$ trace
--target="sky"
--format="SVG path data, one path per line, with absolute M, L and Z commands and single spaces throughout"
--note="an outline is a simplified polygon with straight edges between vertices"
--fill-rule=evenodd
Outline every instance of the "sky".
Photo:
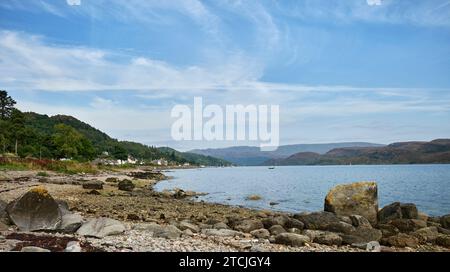
M 450 138 L 450 0 L 272 0 L 250 1 L 214 0 L 208 1 L 184 0 L 0 0 L 0 89 L 6 90 L 17 100 L 19 109 L 51 115 L 60 114 L 71 115 L 121 140 L 130 140 L 152 145 L 173 147 L 182 150 L 252 144 L 252 142 L 219 141 L 172 141 L 170 132 L 172 122 L 171 109 L 178 104 L 192 105 L 194 97 L 203 97 L 205 104 L 233 105 L 237 104 L 280 105 L 280 144 L 362 141 L 379 143 Z

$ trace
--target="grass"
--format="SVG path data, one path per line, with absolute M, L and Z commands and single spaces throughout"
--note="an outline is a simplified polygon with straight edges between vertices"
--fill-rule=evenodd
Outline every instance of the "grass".
M 64 161 L 46 160 L 30 159 L 8 158 L 0 157 L 0 170 L 19 171 L 34 170 L 41 171 L 37 175 L 44 176 L 48 176 L 48 173 L 42 171 L 51 171 L 67 174 L 72 174 L 87 173 L 94 174 L 98 172 L 98 168 L 96 166 L 89 163 L 85 163 L 73 161 Z

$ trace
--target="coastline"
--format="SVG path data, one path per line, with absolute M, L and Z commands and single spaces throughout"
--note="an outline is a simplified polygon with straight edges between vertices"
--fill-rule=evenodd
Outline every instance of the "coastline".
M 97 174 L 74 175 L 70 176 L 48 172 L 48 177 L 39 177 L 37 171 L 4 171 L 0 180 L 0 200 L 8 203 L 27 193 L 31 188 L 44 187 L 53 198 L 67 202 L 69 212 L 80 214 L 85 220 L 89 218 L 109 218 L 120 221 L 125 227 L 124 232 L 118 235 L 106 236 L 101 238 L 83 237 L 76 234 L 64 234 L 90 245 L 93 251 L 287 251 L 367 251 L 354 245 L 348 245 L 327 243 L 305 242 L 300 246 L 274 241 L 274 235 L 269 232 L 261 222 L 283 218 L 281 223 L 289 233 L 304 236 L 309 231 L 295 219 L 293 214 L 268 210 L 261 210 L 211 203 L 200 202 L 192 200 L 193 194 L 179 194 L 182 192 L 155 192 L 152 187 L 164 179 L 150 179 L 130 178 L 130 173 L 146 170 L 141 168 L 130 170 L 121 169 L 117 172 L 104 172 Z M 7 238 L 21 232 L 14 226 L 9 226 L 6 230 L 2 230 L 0 236 L 0 251 L 11 251 L 22 241 Z M 430 244 L 421 244 L 416 247 L 383 247 L 382 251 L 448 251 L 448 248 Z M 136 187 L 130 191 L 118 190 L 117 182 L 123 179 L 130 179 Z M 83 184 L 99 180 L 103 185 L 101 190 L 84 189 Z M 246 226 L 245 224 L 259 224 L 263 227 Z M 34 232 L 29 235 L 50 235 Z M 154 232 L 160 232 L 159 238 Z M 170 171 L 166 168 L 157 170 Z M 246 222 L 243 226 L 240 222 Z

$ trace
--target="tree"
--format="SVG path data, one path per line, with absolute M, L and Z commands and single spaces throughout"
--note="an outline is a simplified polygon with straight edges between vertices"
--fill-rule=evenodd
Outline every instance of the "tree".
M 58 158 L 71 158 L 76 159 L 87 160 L 92 159 L 95 155 L 95 151 L 91 142 L 87 138 L 72 127 L 64 124 L 57 124 L 54 128 L 55 132 L 53 135 L 53 143 L 56 149 L 56 154 Z
M 6 91 L 2 90 L 0 90 L 0 119 L 3 120 L 8 119 L 11 115 L 14 109 L 14 105 L 16 104 L 16 101 L 10 97 Z
M 127 150 L 125 148 L 118 144 L 114 145 L 111 153 L 112 157 L 117 160 L 127 160 L 128 156 Z

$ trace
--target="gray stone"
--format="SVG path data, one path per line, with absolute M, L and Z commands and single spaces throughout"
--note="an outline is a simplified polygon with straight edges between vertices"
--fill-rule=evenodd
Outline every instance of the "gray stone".
M 390 237 L 386 239 L 387 244 L 394 247 L 404 248 L 405 247 L 409 247 L 414 248 L 418 246 L 419 240 L 415 237 L 404 233 L 400 233 L 400 234 L 393 236 Z
M 42 253 L 47 253 L 52 251 L 45 249 L 39 247 L 29 246 L 27 247 L 23 247 L 21 250 L 21 252 L 30 252 L 37 253 L 35 252 Z
M 341 216 L 360 215 L 368 219 L 370 223 L 374 225 L 377 223 L 378 201 L 378 190 L 376 182 L 358 182 L 356 183 L 339 185 L 330 190 L 325 199 L 324 210 Z
M 312 241 L 315 243 L 327 245 L 331 246 L 332 245 L 336 245 L 340 246 L 341 245 L 343 240 L 338 234 L 330 232 L 323 231 L 315 235 L 314 239 Z
M 9 226 L 5 224 L 2 222 L 0 222 L 0 231 L 5 231 L 9 229 Z
M 163 226 L 159 229 L 158 229 L 154 232 L 153 233 L 153 237 L 171 239 L 176 239 L 180 237 L 184 233 L 175 226 L 171 225 L 166 225 L 168 226 Z
M 353 223 L 349 216 L 338 216 L 339 220 L 348 224 L 353 224 Z
M 269 230 L 272 235 L 276 235 L 287 232 L 281 225 L 273 225 L 273 226 L 269 228 Z
M 65 252 L 82 252 L 82 249 L 80 243 L 77 241 L 70 241 L 66 246 L 66 247 L 64 251 Z
M 9 225 L 11 223 L 7 213 L 6 211 L 7 203 L 1 200 L 0 201 L 0 223 L 2 223 L 6 225 Z
M 135 186 L 131 180 L 128 180 L 127 179 L 120 181 L 118 184 L 118 189 L 124 191 L 133 191 L 135 187 Z
M 229 229 L 228 225 L 222 222 L 219 222 L 213 225 L 214 230 L 215 229 Z
M 365 250 L 371 252 L 381 252 L 381 246 L 379 242 L 377 241 L 372 241 L 368 243 L 367 244 Z
M 60 226 L 59 225 L 59 230 L 66 233 L 73 233 L 75 232 L 80 228 L 83 223 L 83 217 L 79 214 L 74 213 L 70 213 L 70 214 L 63 215 L 62 218 Z
M 399 229 L 392 225 L 388 224 L 380 224 L 376 227 L 382 232 L 382 237 L 386 238 L 392 236 L 396 235 L 400 232 Z
M 380 230 L 372 228 L 367 228 L 359 227 L 361 228 L 357 228 L 353 231 L 347 234 L 340 234 L 340 235 L 343 240 L 343 244 L 350 244 L 348 245 L 354 244 L 367 243 L 373 241 L 380 241 L 382 237 L 382 233 Z
M 364 227 L 371 228 L 372 226 L 368 220 L 362 216 L 358 215 L 351 215 L 350 218 L 354 227 Z
M 336 223 L 333 223 L 329 225 L 328 226 L 325 230 L 333 232 L 348 234 L 354 231 L 356 229 L 350 224 L 348 224 L 344 222 L 340 222 Z
M 297 219 L 293 218 L 288 218 L 288 219 L 285 223 L 283 227 L 288 228 L 295 228 L 301 230 L 305 229 L 304 228 L 304 223 Z
M 235 230 L 240 231 L 246 233 L 250 233 L 251 231 L 259 229 L 264 228 L 264 226 L 261 222 L 261 221 L 253 219 L 247 219 L 239 222 L 234 228 Z
M 196 233 L 200 232 L 200 228 L 197 226 L 191 223 L 184 221 L 183 221 L 178 224 L 178 228 L 183 231 L 187 229 L 188 229 L 194 233 Z
M 378 219 L 380 223 L 386 223 L 392 220 L 397 219 L 401 219 L 402 217 L 402 213 L 401 206 L 400 202 L 394 202 L 382 208 L 378 213 Z
M 427 227 L 427 223 L 424 221 L 416 219 L 394 219 L 389 223 L 399 229 L 402 232 L 412 232 L 417 230 L 423 228 Z
M 56 230 L 61 222 L 61 212 L 57 203 L 49 193 L 44 188 L 34 188 L 17 199 L 7 205 L 6 210 L 12 222 L 22 231 Z
M 334 214 L 330 212 L 313 212 L 315 213 L 303 214 L 298 214 L 294 215 L 294 218 L 299 220 L 304 223 L 304 228 L 306 229 L 327 230 L 329 226 L 329 225 L 341 222 L 338 217 Z
M 427 227 L 415 231 L 410 234 L 414 236 L 417 238 L 418 238 L 419 242 L 423 243 L 428 242 L 434 243 L 436 239 L 439 235 L 438 228 L 436 227 Z
M 257 229 L 259 230 L 254 230 L 250 232 L 250 234 L 257 238 L 262 239 L 268 239 L 270 236 L 270 232 L 266 229 Z
M 243 237 L 245 236 L 244 233 L 228 229 L 205 229 L 201 231 L 203 232 L 202 233 L 209 236 L 230 237 Z
M 116 235 L 124 233 L 126 227 L 119 221 L 112 219 L 102 217 L 100 218 L 90 219 L 80 227 L 77 231 L 78 235 L 90 237 L 101 238 L 112 235 Z
M 307 236 L 298 234 L 290 233 L 280 233 L 282 234 L 278 234 L 275 238 L 275 243 L 280 244 L 282 244 L 295 247 L 301 247 L 305 245 L 305 243 L 306 243 L 310 242 L 310 238 Z
M 266 229 L 268 229 L 273 226 L 276 225 L 280 225 L 280 226 L 284 227 L 285 225 L 289 220 L 290 219 L 286 216 L 276 216 L 278 217 L 273 217 L 265 218 L 261 221 Z
M 415 204 L 411 203 L 401 203 L 401 207 L 402 217 L 404 219 L 418 219 L 418 210 Z
M 91 181 L 87 181 L 82 184 L 83 189 L 92 190 L 102 190 L 103 188 L 103 183 L 102 181 L 94 180 L 89 180 Z

